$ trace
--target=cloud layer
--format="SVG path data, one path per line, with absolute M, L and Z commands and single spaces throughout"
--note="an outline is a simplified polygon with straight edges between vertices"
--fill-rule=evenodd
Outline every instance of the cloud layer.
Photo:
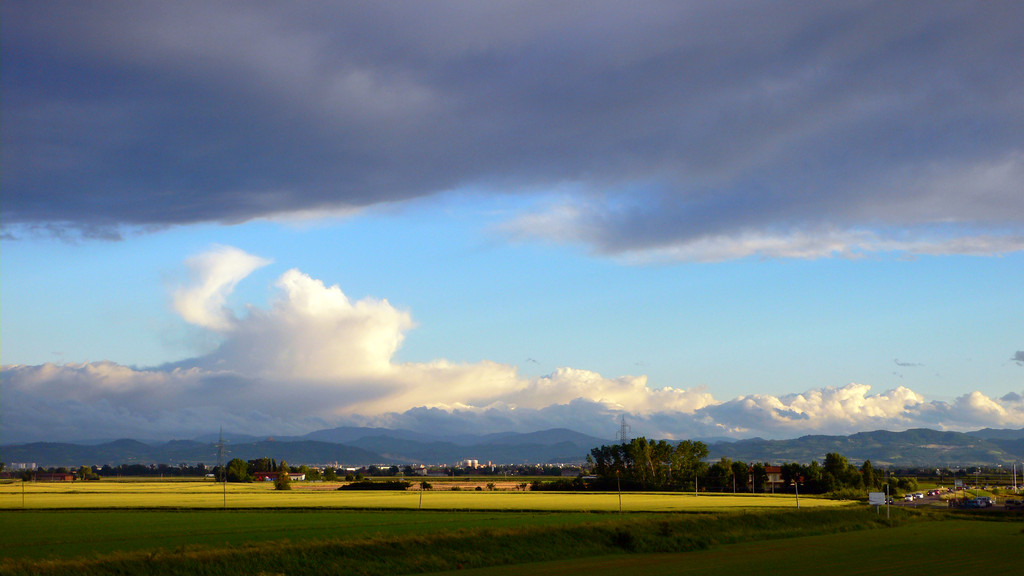
M 746 3 L 501 3 L 315 4 L 296 9 L 273 2 L 178 2 L 169 4 L 3 2 L 3 222 L 9 229 L 80 230 L 85 236 L 114 236 L 123 225 L 143 227 L 337 212 L 460 189 L 516 194 L 571 190 L 507 224 L 512 236 L 584 243 L 595 251 L 635 260 L 716 260 L 749 256 L 814 258 L 886 251 L 932 254 L 990 254 L 1024 250 L 1024 80 L 1012 67 L 1024 58 L 1020 2 L 989 2 L 984 9 L 953 3 L 782 2 L 757 6 Z
M 523 378 L 515 367 L 491 362 L 455 363 L 440 359 L 424 363 L 396 363 L 393 356 L 413 323 L 410 313 L 378 299 L 351 300 L 336 286 L 327 286 L 295 269 L 285 272 L 277 281 L 278 294 L 267 309 L 250 308 L 243 318 L 224 310 L 233 287 L 266 261 L 231 247 L 221 247 L 186 262 L 195 274 L 190 284 L 177 289 L 175 303 L 183 318 L 216 334 L 222 341 L 210 354 L 159 367 L 140 369 L 104 362 L 58 365 L 4 366 L 0 376 L 4 401 L 0 407 L 5 442 L 121 437 L 159 438 L 193 436 L 219 427 L 252 434 L 300 434 L 320 428 L 345 424 L 403 427 L 436 433 L 522 431 L 565 426 L 605 438 L 613 436 L 619 416 L 627 414 L 636 432 L 658 437 L 786 437 L 812 433 L 845 433 L 875 429 L 902 429 L 920 426 L 956 430 L 989 427 L 1017 427 L 1024 423 L 1023 396 L 1012 392 L 997 400 L 973 391 L 949 403 L 931 401 L 904 387 L 873 394 L 865 383 L 819 388 L 785 396 L 749 395 L 726 401 L 716 400 L 708 388 L 652 388 L 644 376 L 606 377 L 592 371 L 566 367 L 539 378 Z

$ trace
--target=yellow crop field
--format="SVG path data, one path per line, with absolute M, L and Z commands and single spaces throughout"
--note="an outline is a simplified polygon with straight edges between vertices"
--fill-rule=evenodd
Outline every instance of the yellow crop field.
M 337 508 L 362 509 L 502 510 L 569 511 L 618 511 L 631 512 L 723 511 L 762 508 L 797 508 L 794 495 L 752 495 L 626 492 L 619 495 L 613 492 L 560 492 L 440 490 L 374 491 L 338 491 L 338 484 L 316 483 L 296 483 L 289 491 L 275 491 L 269 483 L 233 484 L 224 485 L 211 482 L 183 482 L 147 481 L 125 482 L 101 481 L 97 482 L 51 483 L 16 482 L 0 485 L 0 509 L 181 508 Z M 852 503 L 801 496 L 800 508 L 843 507 Z

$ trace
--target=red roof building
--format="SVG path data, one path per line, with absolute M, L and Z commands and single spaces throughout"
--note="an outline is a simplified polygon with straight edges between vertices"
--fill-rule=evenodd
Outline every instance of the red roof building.
M 766 479 L 764 478 L 763 490 L 766 492 L 773 492 L 782 488 L 784 484 L 782 477 L 780 466 L 774 466 L 764 465 Z M 753 487 L 755 484 L 753 474 L 753 467 L 749 467 L 748 486 Z

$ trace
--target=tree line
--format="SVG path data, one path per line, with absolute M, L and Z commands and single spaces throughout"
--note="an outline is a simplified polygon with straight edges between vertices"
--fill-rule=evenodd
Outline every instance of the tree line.
M 226 474 L 219 468 L 215 468 L 214 474 L 217 479 L 229 482 L 254 482 L 257 473 L 264 472 L 276 472 L 283 473 L 278 477 L 283 477 L 287 474 L 303 474 L 307 480 L 320 481 L 334 481 L 338 480 L 337 470 L 328 467 L 322 471 L 303 465 L 292 468 L 283 459 L 279 464 L 275 459 L 268 457 L 246 461 L 238 458 L 231 459 L 225 467 Z
M 672 491 L 698 490 L 720 492 L 768 492 L 771 488 L 766 463 L 748 463 L 723 457 L 716 462 L 706 462 L 709 451 L 704 442 L 688 440 L 673 444 L 664 440 L 654 441 L 640 436 L 628 442 L 592 448 L 586 462 L 592 467 L 594 479 L 587 481 L 581 478 L 561 482 L 565 489 L 606 489 Z M 917 480 L 909 477 L 887 477 L 875 470 L 868 459 L 858 468 L 845 457 L 835 452 L 826 454 L 822 464 L 815 461 L 808 464 L 790 463 L 781 465 L 782 490 L 798 490 L 810 494 L 837 494 L 852 495 L 881 490 L 889 483 L 889 493 L 894 494 L 917 490 Z M 559 489 L 556 481 L 549 489 Z
M 98 480 L 102 478 L 131 477 L 185 477 L 204 476 L 211 473 L 211 469 L 201 463 L 196 465 L 183 464 L 176 466 L 165 464 L 128 464 L 96 466 L 83 465 L 76 468 L 72 467 L 42 467 L 32 470 L 18 470 L 13 476 L 27 480 L 31 480 L 40 474 L 74 474 L 77 480 Z

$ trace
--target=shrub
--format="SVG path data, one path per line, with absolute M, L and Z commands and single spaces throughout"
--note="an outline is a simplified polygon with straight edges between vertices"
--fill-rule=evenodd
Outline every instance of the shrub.
M 630 552 L 636 551 L 637 547 L 637 541 L 633 532 L 625 528 L 617 528 L 612 535 L 612 541 L 614 545 Z
M 837 500 L 867 500 L 867 495 L 866 490 L 846 487 L 848 488 L 842 488 L 830 492 L 825 495 L 826 498 Z
M 410 482 L 403 480 L 397 480 L 393 481 L 384 481 L 380 482 L 370 481 L 359 481 L 344 485 L 338 488 L 338 490 L 405 490 L 412 486 Z
M 546 481 L 535 480 L 531 486 L 531 491 L 583 491 L 589 488 L 585 482 L 580 477 L 570 479 L 566 477 L 551 481 Z

